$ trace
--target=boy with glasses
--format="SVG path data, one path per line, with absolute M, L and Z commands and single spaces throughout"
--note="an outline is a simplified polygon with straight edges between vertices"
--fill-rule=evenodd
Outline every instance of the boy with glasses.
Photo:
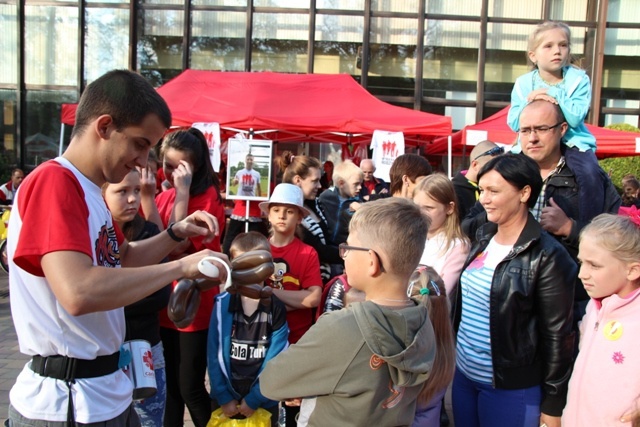
M 423 251 L 429 222 L 413 202 L 400 198 L 386 198 L 364 204 L 354 215 L 350 223 L 347 243 L 340 248 L 351 287 L 366 294 L 366 300 L 343 309 L 323 315 L 299 342 L 270 361 L 261 376 L 261 390 L 264 395 L 273 399 L 303 398 L 298 426 L 359 425 L 410 425 L 414 417 L 417 397 L 424 382 L 428 378 L 435 355 L 434 333 L 425 307 L 407 296 L 407 285 Z

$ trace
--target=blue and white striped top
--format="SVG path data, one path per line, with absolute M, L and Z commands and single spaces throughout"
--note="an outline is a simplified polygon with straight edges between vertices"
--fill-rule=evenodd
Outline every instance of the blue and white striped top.
M 458 369 L 470 379 L 474 381 L 486 384 L 493 384 L 493 373 L 490 336 L 490 294 L 493 276 L 496 267 L 508 254 L 514 245 L 499 245 L 492 238 L 485 251 L 480 253 L 467 267 L 462 273 L 460 281 L 462 296 L 462 306 L 461 319 L 457 337 L 456 362 Z

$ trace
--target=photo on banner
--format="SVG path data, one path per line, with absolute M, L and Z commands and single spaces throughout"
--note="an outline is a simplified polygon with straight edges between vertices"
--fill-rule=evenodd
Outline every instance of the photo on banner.
M 269 200 L 270 185 L 272 169 L 272 141 L 264 140 L 254 140 L 231 138 L 228 143 L 227 199 L 254 200 Z

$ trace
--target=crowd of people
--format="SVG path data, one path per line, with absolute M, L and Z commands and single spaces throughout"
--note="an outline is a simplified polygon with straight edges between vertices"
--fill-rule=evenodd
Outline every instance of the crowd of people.
M 533 70 L 516 80 L 508 122 L 519 137 L 510 150 L 489 140 L 478 143 L 470 153 L 468 169 L 449 179 L 418 154 L 400 154 L 391 165 L 388 182 L 376 176 L 376 166 L 371 159 L 333 163 L 284 150 L 275 160 L 283 178 L 262 201 L 236 199 L 230 218 L 226 218 L 224 192 L 211 163 L 205 136 L 195 128 L 168 132 L 172 117 L 165 102 L 141 76 L 127 71 L 111 71 L 89 85 L 80 100 L 70 146 L 62 156 L 37 168 L 27 177 L 16 168 L 9 183 L 0 189 L 0 199 L 13 202 L 9 239 L 11 306 L 21 352 L 31 356 L 11 390 L 8 425 L 182 426 L 186 409 L 196 427 L 206 427 L 213 413 L 230 420 L 266 415 L 271 426 L 367 425 L 433 427 L 450 424 L 443 397 L 450 386 L 454 423 L 459 426 L 630 426 L 640 418 L 640 349 L 634 340 L 640 329 L 640 208 L 638 178 L 625 176 L 621 197 L 606 173 L 597 165 L 595 140 L 583 125 L 591 97 L 588 76 L 571 64 L 569 27 L 560 22 L 546 22 L 532 34 L 527 54 Z M 133 384 L 121 369 L 127 365 L 121 346 L 125 340 L 148 340 L 156 385 L 155 396 L 133 401 Z M 187 278 L 197 296 L 188 325 L 176 321 L 166 309 Z M 240 196 L 263 197 L 252 153 L 231 181 Z M 230 268 L 244 268 L 255 261 L 273 266 L 271 273 L 246 285 L 229 281 Z

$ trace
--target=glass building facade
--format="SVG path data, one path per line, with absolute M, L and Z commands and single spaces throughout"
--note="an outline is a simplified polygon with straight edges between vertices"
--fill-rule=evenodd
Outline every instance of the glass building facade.
M 481 120 L 508 105 L 513 81 L 527 70 L 525 55 L 528 36 L 539 22 L 548 19 L 565 21 L 572 29 L 572 52 L 593 80 L 593 105 L 587 121 L 600 125 L 625 122 L 638 127 L 640 111 L 640 0 L 529 0 L 523 3 L 510 0 L 99 0 L 73 1 L 57 0 L 0 0 L 0 127 L 0 168 L 19 166 L 28 170 L 56 154 L 59 139 L 69 140 L 69 128 L 61 135 L 60 104 L 77 102 L 85 86 L 111 68 L 126 68 L 138 71 L 158 87 L 188 68 L 205 70 L 304 73 L 348 73 L 380 100 L 404 107 L 452 117 L 454 130 Z

